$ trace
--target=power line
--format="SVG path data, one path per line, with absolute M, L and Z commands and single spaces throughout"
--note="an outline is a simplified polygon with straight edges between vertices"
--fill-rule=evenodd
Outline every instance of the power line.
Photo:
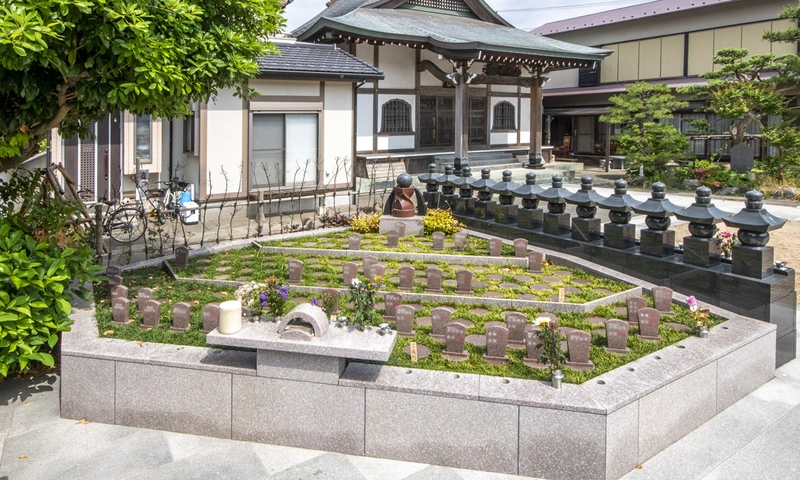
M 576 4 L 555 6 L 513 9 L 497 10 L 497 12 L 528 12 L 548 10 L 557 10 L 577 8 L 581 8 L 603 6 L 609 6 L 636 3 L 647 3 L 636 0 L 611 0 L 613 1 L 595 2 L 583 4 Z

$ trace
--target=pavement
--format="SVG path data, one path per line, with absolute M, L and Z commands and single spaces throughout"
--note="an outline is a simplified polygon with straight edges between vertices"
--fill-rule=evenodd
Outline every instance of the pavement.
M 0 381 L 0 480 L 36 480 L 59 479 L 100 480 L 222 479 L 323 480 L 508 480 L 530 478 L 302 449 L 237 441 L 64 419 L 59 418 L 59 374 L 49 373 L 30 378 Z M 623 480 L 770 480 L 800 479 L 800 443 L 796 440 L 800 427 L 800 360 L 795 359 L 776 370 L 776 377 L 625 476 Z

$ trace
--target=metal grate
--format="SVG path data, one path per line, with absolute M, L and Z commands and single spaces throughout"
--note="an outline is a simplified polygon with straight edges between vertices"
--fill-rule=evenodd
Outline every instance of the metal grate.
M 515 107 L 509 102 L 503 101 L 498 103 L 494 107 L 494 117 L 493 130 L 515 130 Z
M 411 107 L 408 102 L 398 99 L 394 99 L 385 103 L 382 108 L 382 126 L 381 133 L 411 133 Z
M 94 192 L 95 190 L 96 164 L 96 145 L 94 140 L 88 140 L 85 142 L 80 142 L 80 164 L 79 189 Z
M 461 0 L 411 0 L 406 3 L 406 5 L 410 5 L 437 9 L 468 13 L 471 12 L 470 8 Z

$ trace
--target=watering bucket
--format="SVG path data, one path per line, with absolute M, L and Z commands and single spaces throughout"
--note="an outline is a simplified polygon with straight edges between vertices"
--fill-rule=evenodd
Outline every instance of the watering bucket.
M 183 204 L 192 201 L 192 197 L 191 192 L 182 192 L 180 195 L 179 200 L 179 204 Z

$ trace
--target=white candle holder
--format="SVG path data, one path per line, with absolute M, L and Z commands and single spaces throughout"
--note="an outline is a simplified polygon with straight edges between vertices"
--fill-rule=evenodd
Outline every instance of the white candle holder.
M 218 331 L 222 334 L 233 334 L 241 330 L 242 326 L 242 306 L 240 301 L 236 300 L 222 302 L 219 306 L 219 322 Z

